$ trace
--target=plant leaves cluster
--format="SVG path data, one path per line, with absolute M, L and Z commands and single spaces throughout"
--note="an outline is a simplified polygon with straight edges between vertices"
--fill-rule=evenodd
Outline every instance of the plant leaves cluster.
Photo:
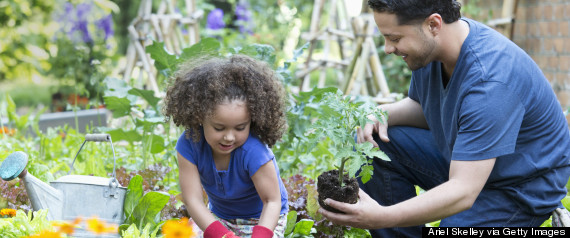
M 390 160 L 385 154 L 369 142 L 361 143 L 356 143 L 355 136 L 356 130 L 372 122 L 369 116 L 373 116 L 377 120 L 382 121 L 387 118 L 387 114 L 375 105 L 365 101 L 356 101 L 350 96 L 346 96 L 339 90 L 335 88 L 327 88 L 315 90 L 306 94 L 300 93 L 299 97 L 314 97 L 314 100 L 321 102 L 318 108 L 311 109 L 308 113 L 315 116 L 314 122 L 307 125 L 305 129 L 304 139 L 307 141 L 305 151 L 310 152 L 325 138 L 330 140 L 331 145 L 330 149 L 341 171 L 339 181 L 342 185 L 342 175 L 346 171 L 350 177 L 360 177 L 364 184 L 371 178 L 373 171 L 371 163 L 373 158 L 379 158 L 385 160 Z
M 31 211 L 27 212 L 27 213 L 21 210 L 17 210 L 15 217 L 3 219 L 0 219 L 0 233 L 3 238 L 14 238 L 27 237 L 35 234 L 41 231 L 50 229 L 52 227 L 51 223 L 47 218 L 47 210 L 41 210 L 33 212 Z
M 124 203 L 125 222 L 119 228 L 120 232 L 126 230 L 133 224 L 142 229 L 150 223 L 150 230 L 157 231 L 157 228 L 165 221 L 161 221 L 160 212 L 168 202 L 170 197 L 167 195 L 160 192 L 152 191 L 144 193 L 142 183 L 143 185 L 143 178 L 139 175 L 135 175 L 130 181 L 127 188 L 127 192 Z

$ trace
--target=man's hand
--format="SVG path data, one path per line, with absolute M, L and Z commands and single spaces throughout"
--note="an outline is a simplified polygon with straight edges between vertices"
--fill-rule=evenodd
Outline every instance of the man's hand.
M 376 220 L 383 217 L 389 221 L 388 216 L 383 215 L 382 213 L 384 207 L 381 206 L 367 194 L 363 190 L 359 190 L 359 199 L 357 203 L 351 204 L 340 202 L 330 199 L 326 199 L 325 201 L 328 205 L 345 213 L 345 214 L 331 212 L 321 208 L 319 209 L 319 213 L 323 214 L 327 219 L 338 225 L 345 225 L 365 229 L 377 229 L 385 226 L 389 226 L 392 224 L 382 224 L 382 221 Z
M 386 119 L 382 122 L 378 120 L 372 115 L 371 115 L 367 117 L 374 122 L 371 124 L 367 124 L 362 128 L 358 128 L 357 131 L 357 143 L 371 142 L 374 146 L 374 147 L 378 147 L 378 144 L 374 141 L 373 137 L 373 133 L 377 133 L 382 141 L 385 142 L 389 142 L 388 133 L 387 134 L 388 124 Z

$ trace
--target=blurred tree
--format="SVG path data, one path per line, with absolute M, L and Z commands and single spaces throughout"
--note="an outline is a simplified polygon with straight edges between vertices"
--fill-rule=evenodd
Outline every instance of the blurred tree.
M 53 32 L 53 28 L 49 23 L 54 5 L 54 1 L 32 0 L 2 0 L 0 3 L 0 81 L 22 79 L 31 80 L 40 71 L 44 70 L 49 66 L 41 61 L 47 59 L 48 53 L 48 45 L 49 37 Z

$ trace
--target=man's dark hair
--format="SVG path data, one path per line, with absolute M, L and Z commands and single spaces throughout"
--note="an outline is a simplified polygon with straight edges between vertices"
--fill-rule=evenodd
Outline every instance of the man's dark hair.
M 461 4 L 455 0 L 368 0 L 368 4 L 373 11 L 378 12 L 386 12 L 396 14 L 399 25 L 413 24 L 423 20 L 434 13 L 438 13 L 442 18 L 445 23 L 451 23 L 457 21 L 461 16 L 460 12 Z

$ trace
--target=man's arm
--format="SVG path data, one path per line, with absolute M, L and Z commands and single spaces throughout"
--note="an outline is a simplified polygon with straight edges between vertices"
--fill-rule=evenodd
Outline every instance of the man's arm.
M 360 200 L 355 204 L 349 204 L 327 199 L 326 202 L 331 206 L 341 211 L 345 212 L 345 214 L 333 213 L 322 209 L 318 210 L 333 223 L 368 229 L 375 229 L 391 227 L 398 227 L 419 225 L 447 217 L 468 209 L 472 206 L 487 180 L 492 170 L 495 163 L 495 158 L 491 159 L 472 161 L 451 161 L 450 170 L 450 177 L 448 181 L 418 196 L 394 205 L 388 206 L 381 206 L 364 192 L 360 190 Z

